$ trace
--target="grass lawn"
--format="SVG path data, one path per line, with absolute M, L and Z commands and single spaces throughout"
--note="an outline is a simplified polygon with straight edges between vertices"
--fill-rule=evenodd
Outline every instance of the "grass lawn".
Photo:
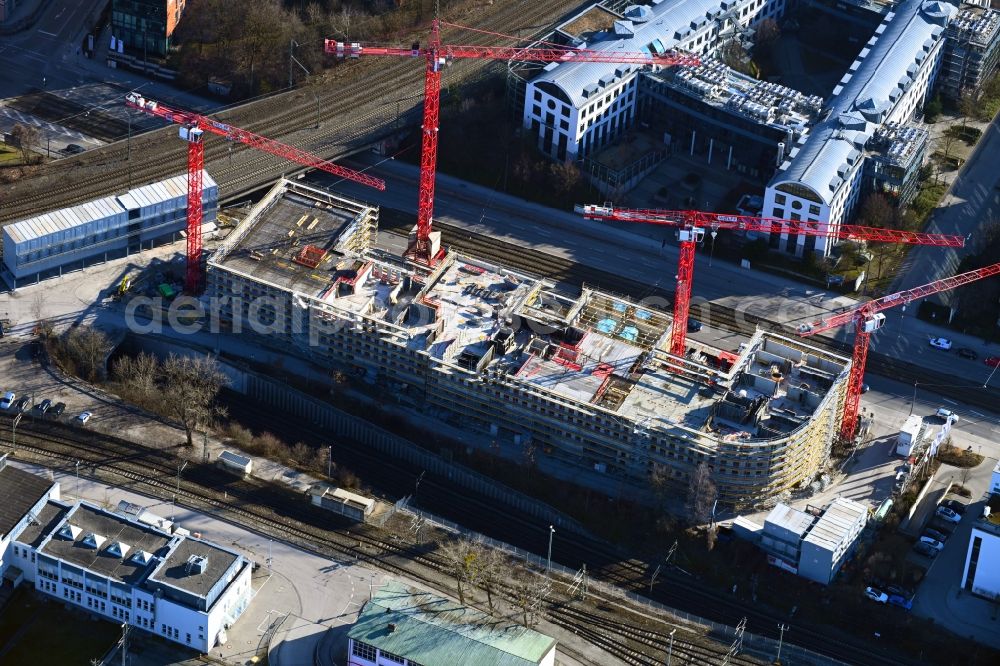
M 42 599 L 31 590 L 22 587 L 14 595 L 0 617 L 0 666 L 31 664 L 35 666 L 87 666 L 92 658 L 102 658 L 116 641 L 120 633 L 119 626 L 107 621 L 96 621 L 83 612 L 67 610 L 62 604 Z
M 6 166 L 10 165 L 13 166 L 21 163 L 22 159 L 20 150 L 6 145 L 0 145 L 0 165 Z

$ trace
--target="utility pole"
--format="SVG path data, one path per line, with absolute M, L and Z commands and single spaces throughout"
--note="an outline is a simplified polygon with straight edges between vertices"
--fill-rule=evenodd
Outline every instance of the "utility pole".
M 177 498 L 179 494 L 179 488 L 181 479 L 181 475 L 182 471 L 186 468 L 188 461 L 184 461 L 178 465 L 177 471 L 176 488 L 175 493 L 173 497 L 172 508 L 172 513 L 171 517 L 172 521 L 175 517 L 176 511 L 176 504 Z
M 22 413 L 18 413 L 12 420 L 12 451 L 16 450 L 16 428 L 20 421 L 23 415 Z
M 649 586 L 650 594 L 652 594 L 652 590 L 656 579 L 659 574 L 662 566 L 658 564 L 652 574 L 651 577 Z
M 912 415 L 914 409 L 917 390 L 918 382 L 914 380 L 913 391 L 913 395 L 911 401 L 910 409 L 909 411 L 909 415 Z
M 552 552 L 553 538 L 555 531 L 554 526 L 550 524 L 549 528 L 550 532 L 549 533 L 548 554 L 547 559 L 547 567 L 546 572 L 549 573 L 551 568 Z
M 122 629 L 122 642 L 121 655 L 122 657 L 121 662 L 122 666 L 127 666 L 127 647 L 129 626 L 126 622 L 121 625 Z
M 788 626 L 785 624 L 779 624 L 778 626 L 780 633 L 779 638 L 779 642 L 776 659 L 776 663 L 780 665 L 781 661 L 780 660 L 781 651 L 783 643 L 783 636 L 784 632 L 788 630 Z
M 333 447 L 334 446 L 330 445 L 328 451 L 329 449 L 328 460 L 328 480 L 332 481 L 332 463 Z
M 80 459 L 75 462 L 76 474 L 76 482 L 75 487 L 76 493 L 79 498 L 80 495 L 80 487 L 79 472 L 79 468 L 81 463 Z
M 671 666 L 672 658 L 672 649 L 674 641 L 674 635 L 677 629 L 675 627 L 669 634 L 670 642 L 668 647 L 667 666 Z
M 426 470 L 423 470 L 417 479 L 415 483 L 415 488 L 414 492 L 413 497 L 416 498 L 420 483 L 424 477 Z

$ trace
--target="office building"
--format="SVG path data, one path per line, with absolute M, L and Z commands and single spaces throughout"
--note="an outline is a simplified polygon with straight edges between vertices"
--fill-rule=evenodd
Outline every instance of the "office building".
M 555 666 L 556 639 L 506 620 L 502 620 L 435 595 L 391 581 L 379 589 L 364 606 L 357 621 L 348 633 L 348 665 L 353 666 L 455 666 L 459 664 L 481 666 Z
M 0 490 L 6 499 L 0 506 L 0 579 L 15 586 L 23 579 L 24 571 L 12 562 L 15 553 L 13 547 L 26 529 L 37 523 L 44 507 L 51 500 L 58 500 L 60 496 L 60 489 L 57 483 L 9 465 L 8 455 L 4 454 L 0 459 Z
M 711 467 L 724 504 L 745 505 L 811 482 L 825 463 L 840 419 L 850 360 L 774 333 L 758 331 L 737 355 L 689 339 L 690 352 L 681 360 L 668 354 L 671 317 L 658 309 L 585 286 L 574 296 L 537 277 L 452 252 L 432 269 L 402 262 L 399 247 L 374 247 L 378 210 L 286 179 L 274 187 L 219 246 L 208 262 L 208 294 L 234 332 L 382 385 L 388 399 L 423 407 L 488 439 L 507 442 L 561 462 L 611 476 L 645 489 L 652 470 L 662 467 L 679 488 L 702 462 Z
M 165 56 L 171 45 L 171 39 L 185 9 L 186 0 L 112 0 L 112 35 L 123 42 L 126 47 L 146 56 Z
M 903 125 L 921 111 L 941 65 L 945 29 L 958 9 L 945 0 L 903 0 L 890 11 L 834 90 L 824 109 L 824 120 L 816 124 L 792 148 L 765 190 L 764 216 L 808 221 L 827 221 L 835 226 L 849 220 L 864 192 L 865 150 L 880 127 Z M 809 253 L 827 256 L 832 248 L 833 239 L 786 233 L 770 235 L 770 247 L 800 256 Z
M 640 89 L 640 72 L 651 68 L 627 64 L 568 62 L 551 63 L 526 83 L 521 123 L 537 135 L 539 148 L 556 160 L 578 160 L 593 154 L 618 139 L 635 121 Z M 728 40 L 743 38 L 746 31 L 765 18 L 780 18 L 785 10 L 787 0 L 654 0 L 648 5 L 634 5 L 617 12 L 604 5 L 593 5 L 559 26 L 550 38 L 569 45 L 612 53 L 616 50 L 661 54 L 677 51 L 707 56 Z
M 957 100 L 964 94 L 975 94 L 995 71 L 1000 54 L 1000 12 L 993 9 L 965 6 L 951 22 L 945 32 L 945 43 L 942 70 L 938 78 L 940 93 Z
M 995 499 L 983 510 L 984 514 L 976 518 L 971 533 L 961 580 L 962 588 L 974 594 L 993 600 L 1000 600 L 1000 511 L 993 513 L 991 509 L 1000 507 L 1000 502 Z
M 45 213 L 3 227 L 3 258 L 6 271 L 5 278 L 14 288 L 24 281 L 34 281 L 134 253 L 180 239 L 187 222 L 187 175 L 182 175 L 111 196 L 64 209 Z M 203 223 L 213 228 L 218 208 L 218 186 L 207 173 L 203 172 Z

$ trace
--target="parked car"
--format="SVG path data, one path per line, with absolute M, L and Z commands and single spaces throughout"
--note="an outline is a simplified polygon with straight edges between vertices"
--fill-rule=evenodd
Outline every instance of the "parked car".
M 51 400 L 45 399 L 39 403 L 35 405 L 34 409 L 41 415 L 43 415 L 50 409 L 52 405 Z
M 804 323 L 797 326 L 797 331 L 800 333 L 810 333 L 813 329 L 813 325 L 808 323 Z
M 914 545 L 914 551 L 920 555 L 932 559 L 936 557 L 939 551 L 925 543 L 919 542 Z
M 908 599 L 912 597 L 914 593 L 913 590 L 896 585 L 889 585 L 885 587 L 885 591 L 892 596 L 892 595 L 901 596 Z
M 964 515 L 967 505 L 957 500 L 953 499 L 947 499 L 942 502 L 940 506 L 948 508 L 956 513 L 960 515 Z
M 944 546 L 942 542 L 932 538 L 929 536 L 921 536 L 919 542 L 927 545 L 933 548 L 938 551 L 943 550 Z
M 75 155 L 84 152 L 85 150 L 83 147 L 77 144 L 67 144 L 64 150 L 67 154 L 71 155 Z
M 911 610 L 912 606 L 912 601 L 905 596 L 892 594 L 894 595 L 889 595 L 888 604 L 903 608 L 905 610 Z
M 942 543 L 947 540 L 947 535 L 935 529 L 931 528 L 926 528 L 923 534 L 927 537 Z
M 692 319 L 688 319 L 687 324 L 687 332 L 692 333 L 702 331 L 703 325 L 700 321 Z
M 956 423 L 960 420 L 959 415 L 955 413 L 951 410 L 941 407 L 936 411 L 935 415 L 943 420 L 947 420 L 950 418 Z
M 973 360 L 978 360 L 978 353 L 971 349 L 967 348 L 960 348 L 957 352 L 958 356 L 962 358 Z
M 22 413 L 27 410 L 29 401 L 29 397 L 22 397 L 13 405 L 12 410 L 15 413 Z
M 992 356 L 985 359 L 984 362 L 987 366 L 994 367 L 1000 367 L 1000 357 L 996 356 Z
M 961 515 L 957 513 L 952 509 L 944 506 L 938 506 L 935 514 L 943 519 L 953 523 L 957 523 L 961 521 Z
M 92 413 L 85 411 L 78 415 L 75 420 L 78 424 L 82 425 L 87 423 L 92 417 Z
M 864 593 L 866 597 L 875 602 L 884 604 L 888 602 L 889 596 L 885 593 L 873 587 L 866 587 Z
M 861 386 L 861 392 L 862 394 L 867 393 L 870 389 L 869 385 L 867 383 L 863 383 Z
M 13 404 L 16 397 L 15 392 L 6 392 L 0 400 L 0 409 L 10 409 Z
M 50 411 L 50 415 L 54 417 L 59 417 L 64 413 L 66 406 L 64 402 L 57 402 Z
M 940 337 L 936 338 L 931 338 L 929 341 L 930 346 L 937 349 L 942 350 L 950 350 L 953 345 L 952 341 L 946 338 Z

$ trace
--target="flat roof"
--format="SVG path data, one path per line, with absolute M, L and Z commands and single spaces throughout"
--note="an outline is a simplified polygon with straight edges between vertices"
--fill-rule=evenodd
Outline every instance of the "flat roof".
M 58 525 L 69 510 L 71 506 L 50 499 L 35 518 L 22 532 L 18 537 L 16 541 L 36 548 L 54 528 Z
M 421 664 L 474 664 L 478 666 L 525 666 L 537 664 L 555 647 L 555 639 L 515 623 L 487 615 L 479 611 L 393 581 L 383 586 L 365 606 L 348 634 L 350 638 Z
M 133 585 L 141 582 L 149 566 L 149 560 L 145 561 L 134 559 L 135 554 L 142 552 L 155 556 L 164 554 L 171 539 L 170 535 L 128 520 L 81 501 L 72 507 L 39 548 L 39 553 L 63 560 L 69 564 L 94 572 L 102 576 Z M 124 552 L 124 556 L 108 550 L 116 543 Z
M 827 508 L 822 515 L 816 522 L 803 541 L 830 551 L 836 550 L 846 539 L 850 538 L 859 522 L 866 522 L 868 514 L 868 507 L 858 502 L 847 498 L 837 497 Z
M 44 478 L 15 467 L 10 466 L 5 459 L 0 459 L 0 489 L 6 499 L 0 503 L 0 535 L 8 535 L 21 520 L 25 517 L 35 504 L 44 497 L 55 484 Z
M 779 503 L 771 510 L 765 520 L 765 525 L 769 524 L 781 527 L 801 537 L 807 532 L 814 521 L 814 516 L 784 504 Z
M 201 597 L 205 596 L 239 557 L 236 553 L 221 548 L 203 540 L 185 536 L 180 539 L 162 562 L 148 577 L 149 583 L 161 583 Z M 192 556 L 205 559 L 205 571 L 200 573 L 188 563 Z

